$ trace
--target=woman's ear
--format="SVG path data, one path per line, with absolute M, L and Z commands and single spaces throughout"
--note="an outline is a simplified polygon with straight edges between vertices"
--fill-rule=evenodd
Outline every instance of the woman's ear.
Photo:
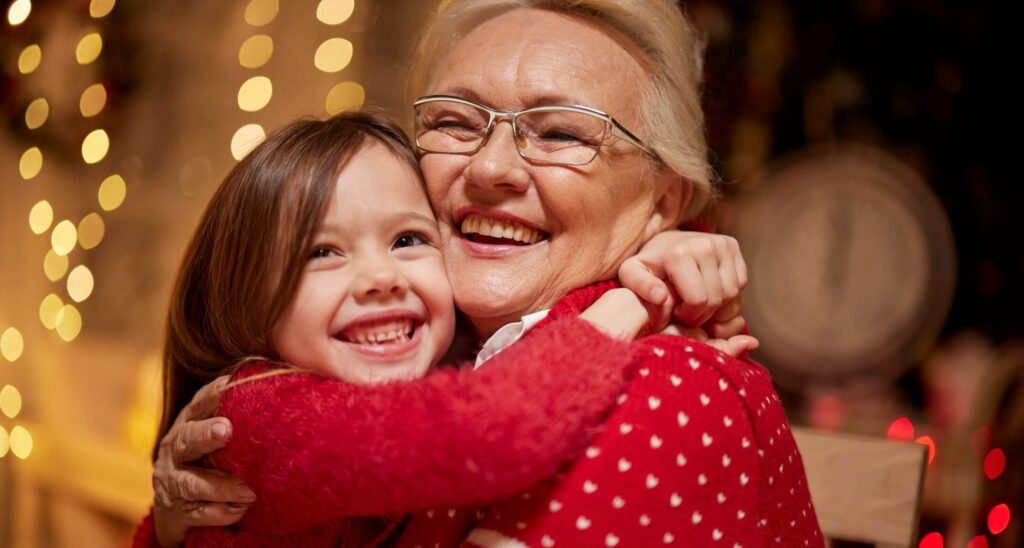
M 662 166 L 659 173 L 652 182 L 655 186 L 654 203 L 652 214 L 645 228 L 645 242 L 658 233 L 677 227 L 692 197 L 693 189 L 693 184 L 667 167 Z

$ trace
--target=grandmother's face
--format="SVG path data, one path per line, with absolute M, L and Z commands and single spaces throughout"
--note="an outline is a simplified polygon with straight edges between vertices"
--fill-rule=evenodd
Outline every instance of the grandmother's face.
M 661 206 L 674 175 L 658 169 L 640 149 L 613 138 L 590 164 L 575 167 L 533 164 L 519 157 L 509 122 L 499 122 L 483 148 L 473 155 L 427 154 L 421 160 L 431 201 L 437 213 L 449 273 L 457 306 L 467 315 L 480 337 L 486 337 L 503 324 L 549 306 L 571 290 L 595 281 L 614 277 L 619 265 L 645 241 L 673 221 Z M 604 110 L 643 140 L 637 108 L 639 83 L 648 80 L 631 47 L 608 30 L 582 20 L 544 10 L 520 9 L 490 20 L 469 33 L 438 64 L 428 93 L 459 96 L 501 111 L 556 104 L 580 104 Z

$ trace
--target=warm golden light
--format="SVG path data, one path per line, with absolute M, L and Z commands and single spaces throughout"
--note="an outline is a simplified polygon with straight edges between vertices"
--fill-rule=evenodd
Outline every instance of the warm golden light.
M 22 407 L 22 398 L 17 388 L 11 385 L 5 385 L 0 391 L 0 412 L 12 419 L 18 415 Z
M 45 98 L 37 98 L 30 103 L 26 110 L 25 117 L 25 122 L 28 129 L 35 129 L 43 125 L 47 120 L 49 113 L 49 105 Z
M 21 157 L 19 164 L 19 171 L 23 179 L 28 180 L 34 178 L 41 170 L 43 162 L 43 157 L 41 151 L 38 147 L 32 147 L 25 151 Z
M 39 313 L 40 320 L 44 327 L 51 330 L 55 328 L 61 319 L 61 315 L 64 304 L 60 297 L 55 294 L 51 293 L 44 298 L 40 304 Z
M 94 279 L 90 270 L 85 265 L 79 265 L 72 270 L 67 279 L 67 287 L 68 293 L 72 300 L 76 302 L 81 302 L 87 299 L 92 293 L 94 286 Z
M 105 88 L 102 83 L 96 83 L 86 88 L 83 92 L 79 100 L 80 111 L 83 117 L 91 117 L 100 113 L 105 106 L 107 95 Z
M 17 0 L 11 4 L 8 10 L 8 20 L 10 25 L 15 26 L 22 24 L 27 19 L 31 12 L 32 6 L 30 0 Z
M 110 211 L 120 206 L 124 201 L 126 194 L 126 184 L 124 180 L 120 175 L 115 174 L 106 178 L 101 184 L 98 193 L 98 200 L 101 207 L 106 211 Z
M 102 18 L 109 14 L 112 10 L 115 4 L 115 0 L 92 0 L 89 8 L 90 16 L 94 18 Z
M 9 449 L 9 437 L 7 431 L 0 425 L 0 458 L 5 457 Z
M 231 148 L 232 156 L 237 160 L 241 160 L 251 150 L 265 139 L 266 135 L 264 129 L 258 124 L 248 124 L 238 129 L 233 136 L 231 142 Z
M 331 115 L 336 114 L 344 110 L 361 107 L 365 101 L 365 90 L 361 85 L 355 82 L 342 82 L 331 88 L 327 95 L 325 103 L 326 111 Z
M 314 61 L 315 66 L 320 70 L 324 72 L 331 73 L 337 72 L 345 68 L 351 61 L 353 54 L 353 46 L 351 42 L 342 38 L 332 38 L 323 42 L 318 48 L 315 54 Z
M 33 445 L 32 439 L 27 429 L 19 425 L 14 427 L 11 431 L 9 439 L 10 451 L 17 457 L 21 459 L 26 459 L 31 453 Z
M 106 155 L 109 149 L 109 138 L 106 132 L 102 129 L 97 129 L 89 133 L 82 142 L 82 157 L 86 164 L 95 164 L 102 160 Z
M 72 251 L 76 245 L 77 241 L 77 231 L 75 226 L 70 220 L 63 220 L 55 226 L 51 235 L 51 244 L 54 251 L 59 255 L 66 255 Z
M 21 74 L 29 74 L 36 70 L 40 64 L 42 55 L 40 46 L 36 44 L 32 44 L 23 49 L 18 58 L 18 69 Z
M 21 334 L 15 327 L 8 327 L 0 337 L 0 353 L 8 362 L 14 362 L 22 355 L 24 348 L 24 342 Z
M 65 341 L 69 342 L 75 339 L 80 333 L 82 326 L 82 319 L 78 310 L 73 305 L 67 304 L 61 310 L 56 328 L 59 337 Z
M 321 0 L 317 8 L 317 19 L 323 23 L 329 25 L 337 25 L 342 23 L 349 19 L 354 10 L 355 4 L 354 0 Z
M 76 48 L 76 59 L 80 65 L 85 65 L 90 64 L 98 58 L 102 50 L 103 45 L 102 38 L 99 33 L 94 32 L 86 35 L 80 40 Z
M 238 93 L 237 100 L 239 108 L 244 111 L 251 112 L 259 111 L 267 105 L 271 99 L 273 91 L 272 83 L 270 79 L 264 76 L 256 76 L 249 79 L 241 85 Z
M 67 271 L 69 264 L 69 259 L 67 255 L 59 255 L 51 248 L 44 257 L 44 272 L 46 276 L 51 282 L 55 282 L 61 279 Z
M 279 7 L 278 0 L 250 0 L 245 11 L 245 19 L 247 23 L 253 26 L 262 26 L 267 24 L 274 20 L 278 13 Z
M 51 226 L 53 219 L 53 210 L 48 201 L 43 200 L 36 203 L 30 211 L 29 218 L 29 225 L 32 232 L 38 235 L 44 233 Z
M 272 58 L 274 47 L 273 41 L 270 36 L 263 34 L 259 34 L 250 37 L 244 41 L 239 50 L 239 62 L 241 66 L 252 69 L 259 68 L 268 62 Z
M 105 232 L 105 225 L 101 216 L 96 213 L 90 213 L 81 220 L 78 226 L 78 241 L 80 246 L 84 249 L 91 249 L 97 246 L 103 239 Z

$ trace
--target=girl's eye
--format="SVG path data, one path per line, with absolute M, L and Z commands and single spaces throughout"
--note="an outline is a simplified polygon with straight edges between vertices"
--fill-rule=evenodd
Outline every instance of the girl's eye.
M 333 251 L 327 247 L 317 247 L 310 253 L 309 258 L 312 259 L 326 258 L 332 255 Z
M 414 232 L 402 233 L 399 237 L 398 237 L 393 245 L 394 249 L 409 247 L 428 243 L 428 239 L 422 234 Z

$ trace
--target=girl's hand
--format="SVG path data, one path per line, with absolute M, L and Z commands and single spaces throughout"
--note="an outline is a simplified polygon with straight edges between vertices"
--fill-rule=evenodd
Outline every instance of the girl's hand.
M 735 335 L 741 332 L 744 325 L 737 301 L 734 309 L 729 306 L 737 300 L 747 283 L 747 268 L 736 240 L 730 236 L 673 230 L 657 234 L 634 256 L 626 260 L 619 270 L 619 281 L 654 306 L 670 305 L 674 319 L 688 326 L 702 326 L 710 320 L 712 335 L 719 336 Z M 672 296 L 678 296 L 679 301 L 673 303 Z
M 185 406 L 159 445 L 157 459 L 154 463 L 153 481 L 154 493 L 154 525 L 160 546 L 177 546 L 183 544 L 189 528 L 197 526 L 220 526 L 232 524 L 241 519 L 249 505 L 256 500 L 255 494 L 239 480 L 216 470 L 199 467 L 194 464 L 210 453 L 226 445 L 231 433 L 231 423 L 224 417 L 214 417 L 223 388 L 229 379 L 225 376 L 217 379 L 200 389 L 189 404 Z
M 683 336 L 711 346 L 732 357 L 744 359 L 746 354 L 758 348 L 759 342 L 756 338 L 749 335 L 734 335 L 723 337 L 711 338 L 704 329 L 687 327 L 674 322 L 660 332 L 663 334 Z
M 624 288 L 616 288 L 606 292 L 588 308 L 580 314 L 580 318 L 589 322 L 612 338 L 627 341 L 632 340 L 650 330 L 651 315 L 647 307 L 631 290 Z

